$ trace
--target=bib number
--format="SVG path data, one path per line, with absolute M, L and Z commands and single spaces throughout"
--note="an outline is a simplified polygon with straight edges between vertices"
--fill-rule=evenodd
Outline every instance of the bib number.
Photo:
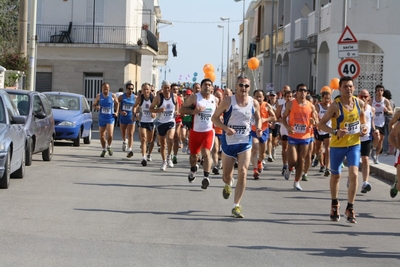
M 111 114 L 111 109 L 108 107 L 102 107 L 101 112 L 103 114 Z
M 294 132 L 297 133 L 306 133 L 307 126 L 304 124 L 295 124 L 294 127 Z
M 355 134 L 360 132 L 360 122 L 358 121 L 350 123 L 345 123 L 345 127 L 347 130 L 349 135 L 350 134 Z

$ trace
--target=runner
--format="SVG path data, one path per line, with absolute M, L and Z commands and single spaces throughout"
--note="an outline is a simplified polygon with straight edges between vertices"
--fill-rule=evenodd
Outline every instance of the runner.
M 261 137 L 257 137 L 255 125 L 252 125 L 252 129 L 250 133 L 252 137 L 252 142 L 251 159 L 253 167 L 253 178 L 258 181 L 259 176 L 263 169 L 262 161 L 264 160 L 264 156 L 266 147 L 266 143 L 269 139 L 270 135 L 269 130 L 269 124 L 276 120 L 275 113 L 272 106 L 268 102 L 264 101 L 265 95 L 262 90 L 256 90 L 253 94 L 255 100 L 257 100 L 260 106 L 260 114 L 262 122 L 262 127 L 263 132 Z
M 183 114 L 189 114 L 193 115 L 193 127 L 190 131 L 189 147 L 190 151 L 190 155 L 189 159 L 190 163 L 190 171 L 188 176 L 188 180 L 191 184 L 195 180 L 198 167 L 197 166 L 197 154 L 201 152 L 203 159 L 203 172 L 204 176 L 202 182 L 201 189 L 207 189 L 210 183 L 209 176 L 212 164 L 212 160 L 210 152 L 214 143 L 214 134 L 215 134 L 212 123 L 211 118 L 215 111 L 217 104 L 216 99 L 212 93 L 212 81 L 207 78 L 201 81 L 201 91 L 190 96 L 184 103 L 180 111 Z
M 149 111 L 150 106 L 154 98 L 153 94 L 151 94 L 150 88 L 151 88 L 149 83 L 144 83 L 141 87 L 142 94 L 138 96 L 138 98 L 135 104 L 135 108 L 140 108 L 140 113 L 137 113 L 136 117 L 140 117 L 140 120 L 138 124 L 141 147 L 142 160 L 141 162 L 142 166 L 147 166 L 147 161 L 152 161 L 151 156 L 152 150 L 154 146 L 154 140 L 153 142 L 154 132 L 154 119 L 156 114 Z
M 250 90 L 250 80 L 246 77 L 241 76 L 237 78 L 236 90 L 236 94 L 230 97 L 224 98 L 213 115 L 212 120 L 216 127 L 224 129 L 224 134 L 221 139 L 222 152 L 223 180 L 225 184 L 223 191 L 223 198 L 228 199 L 231 194 L 233 182 L 233 178 L 234 164 L 237 157 L 238 161 L 238 179 L 235 190 L 234 202 L 234 206 L 232 210 L 232 216 L 236 218 L 244 218 L 240 204 L 242 198 L 246 187 L 247 172 L 251 156 L 251 138 L 250 134 L 252 117 L 254 116 L 256 128 L 257 137 L 261 137 L 262 133 L 259 106 L 258 102 L 253 100 L 248 94 Z M 220 117 L 224 112 L 224 123 L 221 122 Z
M 281 126 L 280 129 L 280 136 L 282 149 L 281 154 L 282 152 L 282 161 L 283 165 L 281 174 L 284 175 L 285 171 L 288 167 L 288 134 L 287 129 L 283 126 L 282 128 L 282 117 L 286 109 L 286 103 L 292 101 L 293 94 L 290 90 L 290 87 L 289 90 L 284 91 L 284 97 L 283 101 L 280 102 L 283 103 L 279 105 L 277 109 L 276 115 Z
M 178 112 L 177 98 L 171 91 L 171 85 L 168 81 L 164 80 L 162 83 L 162 90 L 154 99 L 149 109 L 150 112 L 158 113 L 159 114 L 157 130 L 158 134 L 158 140 L 160 144 L 160 151 L 162 158 L 163 162 L 160 168 L 162 171 L 166 171 L 167 166 L 170 167 L 174 167 L 171 157 L 172 150 L 173 146 L 175 129 L 175 116 Z
M 118 99 L 120 106 L 119 115 L 120 113 L 119 120 L 120 128 L 123 142 L 122 147 L 122 151 L 128 151 L 127 158 L 131 158 L 133 155 L 132 147 L 133 143 L 133 139 L 135 128 L 135 121 L 136 123 L 135 117 L 136 113 L 134 109 L 135 103 L 135 95 L 133 94 L 134 86 L 132 83 L 126 83 L 126 92 L 119 96 Z
M 342 77 L 339 82 L 339 88 L 340 94 L 332 103 L 318 125 L 318 129 L 332 134 L 330 159 L 331 169 L 330 188 L 332 201 L 331 204 L 331 212 L 330 217 L 332 221 L 340 221 L 340 214 L 339 210 L 340 206 L 338 198 L 341 169 L 342 162 L 346 157 L 348 168 L 349 178 L 348 195 L 348 202 L 345 213 L 348 223 L 357 223 L 354 209 L 354 205 L 358 183 L 358 168 L 360 160 L 360 133 L 365 134 L 368 128 L 365 126 L 364 107 L 364 103 L 353 96 L 354 88 L 352 77 Z M 332 119 L 332 127 L 325 125 Z
M 111 147 L 113 139 L 114 124 L 115 120 L 118 116 L 119 104 L 117 97 L 112 93 L 110 91 L 110 84 L 106 82 L 102 84 L 102 92 L 97 95 L 93 103 L 93 107 L 95 110 L 99 110 L 99 127 L 100 139 L 101 145 L 103 149 L 100 157 L 104 157 L 107 151 L 108 151 L 109 156 L 113 156 L 113 152 Z M 106 142 L 107 144 L 107 150 L 106 149 Z
M 293 185 L 294 189 L 297 190 L 302 191 L 300 184 L 300 179 L 303 173 L 305 162 L 305 158 L 308 152 L 310 141 L 311 143 L 311 135 L 310 126 L 316 125 L 317 117 L 313 104 L 306 99 L 308 91 L 306 85 L 302 84 L 298 84 L 296 90 L 296 98 L 286 104 L 286 109 L 282 117 L 282 125 L 288 130 L 288 141 L 289 145 L 288 150 L 288 167 L 285 171 L 284 176 L 286 180 L 289 180 L 293 169 L 295 168 L 295 177 Z
M 178 159 L 177 159 L 179 148 L 183 147 L 181 140 L 181 129 L 183 124 L 182 123 L 182 118 L 181 114 L 176 114 L 175 119 L 175 131 L 174 138 L 173 151 L 173 155 L 172 160 L 173 164 L 177 164 L 178 163 Z M 171 91 L 176 96 L 178 107 L 178 111 L 182 105 L 183 101 L 182 92 L 179 91 L 179 88 L 177 84 L 173 83 L 171 86 Z

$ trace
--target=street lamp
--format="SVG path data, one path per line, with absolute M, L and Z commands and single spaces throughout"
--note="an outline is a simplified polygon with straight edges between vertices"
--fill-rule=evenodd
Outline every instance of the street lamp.
M 235 0 L 233 1 L 238 2 L 242 1 L 243 3 L 243 18 L 242 23 L 243 27 L 242 38 L 242 55 L 241 64 L 242 62 L 241 71 L 241 76 L 243 76 L 244 68 L 244 59 L 243 61 L 244 55 L 244 48 L 245 28 L 244 21 L 245 23 L 245 0 Z
M 171 73 L 171 70 L 169 66 L 163 66 L 165 67 L 161 67 L 160 72 L 161 74 L 162 72 L 162 68 L 164 68 L 164 80 L 167 80 L 167 68 L 169 73 L 170 71 Z
M 226 87 L 229 88 L 228 85 L 229 80 L 228 77 L 229 79 L 229 75 L 230 69 L 229 71 L 230 66 L 229 57 L 229 42 L 230 44 L 229 35 L 229 26 L 230 18 L 224 17 L 219 18 L 223 21 L 228 21 L 228 25 L 227 38 L 227 63 L 226 80 Z M 222 87 L 222 84 L 221 85 Z
M 223 77 L 223 73 L 224 69 L 223 62 L 223 53 L 224 49 L 223 51 L 224 45 L 224 26 L 220 25 L 218 25 L 218 28 L 222 28 L 222 45 L 221 60 L 221 87 L 222 89 Z

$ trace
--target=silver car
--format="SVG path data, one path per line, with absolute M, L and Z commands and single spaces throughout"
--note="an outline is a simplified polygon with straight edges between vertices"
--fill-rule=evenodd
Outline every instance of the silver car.
M 25 157 L 26 135 L 24 129 L 24 125 L 26 121 L 25 117 L 20 115 L 18 110 L 8 94 L 4 91 L 0 89 L 0 188 L 9 188 L 10 177 L 23 178 L 25 173 Z

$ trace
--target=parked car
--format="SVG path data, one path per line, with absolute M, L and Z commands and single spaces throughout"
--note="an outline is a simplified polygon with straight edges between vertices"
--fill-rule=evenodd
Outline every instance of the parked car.
M 72 140 L 74 146 L 80 146 L 80 141 L 82 137 L 85 144 L 90 144 L 91 140 L 93 122 L 90 107 L 85 96 L 78 94 L 63 92 L 44 92 L 44 94 L 49 100 L 53 113 L 55 122 L 56 140 Z
M 4 90 L 0 90 L 0 188 L 9 188 L 10 177 L 23 178 L 25 174 L 25 154 L 26 134 L 24 130 L 24 125 L 26 121 L 26 117 L 20 115 L 17 108 L 8 94 Z
M 46 96 L 40 92 L 20 90 L 6 89 L 5 91 L 8 93 L 16 105 L 21 115 L 26 117 L 25 129 L 27 137 L 26 148 L 25 165 L 29 167 L 32 163 L 32 155 L 38 153 L 42 152 L 42 159 L 45 161 L 51 161 L 53 155 L 55 132 L 55 125 L 52 110 L 49 102 Z

